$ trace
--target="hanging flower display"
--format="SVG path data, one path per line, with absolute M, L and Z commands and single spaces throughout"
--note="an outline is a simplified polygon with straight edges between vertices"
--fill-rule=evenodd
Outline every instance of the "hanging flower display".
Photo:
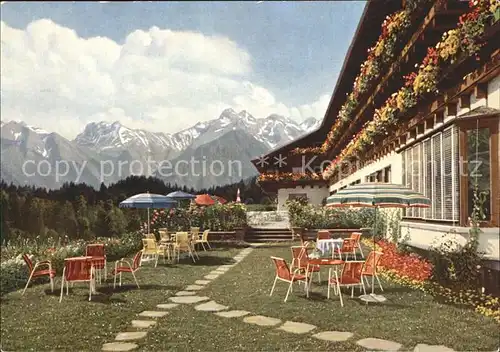
M 411 23 L 411 17 L 414 11 L 430 0 L 416 0 L 412 2 L 413 5 L 386 17 L 381 27 L 381 34 L 374 46 L 367 51 L 368 56 L 360 68 L 360 72 L 354 80 L 353 91 L 347 95 L 346 101 L 339 111 L 337 118 L 321 148 L 314 150 L 316 154 L 326 153 L 338 139 L 344 127 L 350 123 L 354 117 L 354 113 L 359 105 L 359 96 L 369 90 L 380 75 L 381 70 L 388 67 L 393 60 L 396 53 L 397 44 L 401 42 L 407 33 Z M 293 150 L 293 154 L 302 154 L 312 152 L 306 148 L 297 148 Z
M 489 0 L 478 0 L 469 2 L 472 9 L 469 13 L 461 15 L 457 28 L 448 32 L 436 46 L 429 49 L 417 72 L 404 77 L 406 83 L 399 91 L 391 95 L 380 109 L 376 109 L 373 120 L 365 125 L 323 173 L 324 179 L 329 179 L 344 159 L 353 156 L 360 156 L 367 146 L 373 144 L 373 138 L 379 135 L 388 134 L 387 130 L 389 126 L 394 125 L 397 121 L 397 112 L 403 113 L 417 104 L 417 100 L 426 95 L 437 93 L 438 76 L 441 68 L 457 59 L 459 55 L 471 56 L 475 54 L 482 44 L 480 39 L 489 20 L 498 8 L 490 6 Z M 455 37 L 459 39 L 460 45 L 456 46 Z
M 267 173 L 259 175 L 258 182 L 266 182 L 273 181 L 271 182 L 288 181 L 318 181 L 323 180 L 322 174 L 316 173 L 311 173 L 307 172 L 303 173 L 294 173 L 291 172 L 287 173 Z

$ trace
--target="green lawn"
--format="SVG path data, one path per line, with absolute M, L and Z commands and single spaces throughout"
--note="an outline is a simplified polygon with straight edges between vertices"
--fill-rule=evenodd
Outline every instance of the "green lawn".
M 103 343 L 112 342 L 119 331 L 126 331 L 132 319 L 138 319 L 137 314 L 145 310 L 154 310 L 157 304 L 168 303 L 168 297 L 205 275 L 220 265 L 234 262 L 231 258 L 240 250 L 237 249 L 218 249 L 218 250 L 200 254 L 201 260 L 195 264 L 184 258 L 179 265 L 163 265 L 161 257 L 157 268 L 150 262 L 144 263 L 137 276 L 141 288 L 137 289 L 130 274 L 123 274 L 123 286 L 113 290 L 112 284 L 97 286 L 98 294 L 88 301 L 88 284 L 75 284 L 74 290 L 70 288 L 70 294 L 59 303 L 60 285 L 60 277 L 57 278 L 55 292 L 51 293 L 49 284 L 36 285 L 29 288 L 23 297 L 20 291 L 9 293 L 1 298 L 1 346 L 4 351 L 99 351 Z M 110 268 L 115 263 L 109 263 Z
M 241 318 L 226 319 L 207 312 L 196 312 L 192 305 L 181 305 L 170 310 L 168 315 L 159 319 L 156 326 L 148 330 L 148 335 L 137 343 L 140 351 L 364 351 L 354 342 L 361 338 L 374 337 L 392 340 L 403 344 L 405 350 L 411 350 L 419 343 L 445 345 L 456 350 L 493 350 L 498 348 L 498 325 L 492 320 L 470 311 L 439 304 L 427 295 L 385 282 L 387 303 L 383 305 L 366 305 L 345 295 L 345 307 L 341 308 L 338 296 L 326 301 L 326 285 L 319 286 L 315 281 L 310 300 L 304 297 L 303 288 L 296 288 L 285 304 L 286 283 L 278 283 L 274 296 L 268 297 L 274 277 L 274 268 L 269 256 L 276 255 L 291 259 L 289 244 L 256 249 L 240 263 L 208 285 L 199 293 L 233 309 L 247 310 L 255 314 L 317 325 L 317 332 L 326 330 L 351 331 L 356 335 L 348 342 L 332 343 L 316 340 L 311 334 L 294 335 L 268 327 L 260 327 L 243 323 Z M 196 266 L 186 260 L 177 265 L 159 265 L 157 269 L 146 263 L 139 274 L 140 290 L 129 284 L 116 291 L 103 287 L 93 301 L 88 303 L 87 287 L 76 288 L 58 304 L 58 291 L 51 295 L 47 285 L 31 287 L 23 297 L 18 291 L 4 296 L 1 302 L 1 323 L 2 349 L 8 351 L 67 351 L 71 350 L 99 351 L 103 343 L 112 342 L 119 331 L 132 331 L 130 321 L 137 318 L 136 314 L 144 310 L 153 310 L 157 304 L 168 303 L 168 298 L 222 264 L 230 263 L 239 249 L 221 249 L 199 254 L 203 258 Z

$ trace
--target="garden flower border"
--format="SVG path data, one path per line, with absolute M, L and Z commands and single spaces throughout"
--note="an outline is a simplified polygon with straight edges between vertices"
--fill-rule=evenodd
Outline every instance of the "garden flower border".
M 431 295 L 437 298 L 442 299 L 444 303 L 464 306 L 474 308 L 475 311 L 487 317 L 493 318 L 496 322 L 500 324 L 500 299 L 489 295 L 479 294 L 472 290 L 466 290 L 454 291 L 429 280 L 428 278 L 423 280 L 418 280 L 405 275 L 400 274 L 397 270 L 386 266 L 380 265 L 380 272 L 382 277 L 395 283 L 415 289 Z M 373 241 L 366 239 L 362 239 L 363 244 L 373 249 Z M 384 241 L 389 245 L 393 246 L 396 252 L 396 247 L 394 243 Z M 376 243 L 376 250 L 382 250 L 381 246 Z M 401 257 L 408 257 L 410 256 L 397 253 L 395 254 Z M 425 260 L 417 256 L 422 263 L 426 263 Z

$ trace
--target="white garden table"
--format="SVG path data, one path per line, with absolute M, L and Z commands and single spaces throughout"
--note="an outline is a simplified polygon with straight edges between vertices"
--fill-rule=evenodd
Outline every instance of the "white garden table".
M 332 259 L 335 252 L 335 249 L 340 249 L 342 245 L 343 241 L 343 239 L 321 239 L 317 240 L 317 247 L 321 252 L 323 255 L 330 250 L 332 251 Z

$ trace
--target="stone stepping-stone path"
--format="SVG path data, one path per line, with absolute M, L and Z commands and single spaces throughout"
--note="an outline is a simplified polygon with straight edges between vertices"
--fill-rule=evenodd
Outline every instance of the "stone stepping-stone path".
M 396 351 L 398 351 L 402 346 L 401 344 L 392 341 L 375 338 L 366 338 L 356 342 L 356 344 L 370 350 Z
M 313 335 L 313 337 L 324 341 L 337 342 L 345 341 L 351 338 L 354 334 L 350 332 L 329 331 L 325 331 L 323 332 L 317 333 Z
M 443 345 L 431 345 L 423 344 L 419 344 L 415 347 L 414 352 L 454 352 L 456 351 Z
M 117 341 L 127 341 L 136 340 L 144 338 L 147 334 L 148 333 L 144 332 L 138 331 L 140 332 L 124 332 L 118 333 L 115 339 Z
M 165 311 L 144 311 L 140 313 L 139 312 L 139 316 L 145 317 L 156 318 L 163 317 L 169 313 Z
M 176 307 L 180 304 L 176 303 L 169 303 L 165 304 L 158 304 L 156 307 L 160 309 L 171 309 Z
M 210 300 L 210 298 L 205 296 L 197 296 L 195 291 L 202 290 L 205 286 L 236 265 L 236 264 L 222 265 L 205 276 L 203 280 L 196 280 L 194 285 L 189 285 L 182 291 L 177 292 L 174 297 L 169 297 L 170 303 L 158 304 L 155 308 L 168 310 L 176 307 L 180 304 L 192 304 L 209 301 L 195 306 L 195 310 L 200 311 L 214 312 L 216 314 L 226 313 L 226 315 L 220 315 L 227 318 L 234 317 L 241 317 L 251 313 L 244 311 L 235 310 L 227 312 L 221 312 L 229 308 Z M 103 344 L 102 351 L 122 352 L 131 351 L 139 347 L 138 345 L 129 341 L 142 339 L 147 336 L 147 331 L 135 331 L 131 332 L 121 332 L 116 335 L 115 342 Z M 154 326 L 158 323 L 153 320 L 132 320 L 131 324 L 133 328 L 140 329 L 146 329 Z M 140 317 L 158 318 L 163 317 L 168 314 L 168 311 L 144 311 L 138 314 Z M 254 249 L 252 248 L 240 252 L 234 259 L 239 262 Z
M 185 291 L 196 291 L 204 289 L 206 287 L 199 285 L 188 285 L 185 289 Z
M 247 315 L 251 313 L 250 312 L 242 310 L 232 310 L 230 311 L 216 312 L 215 314 L 221 317 L 228 318 L 233 318 L 242 317 Z
M 282 330 L 290 333 L 299 334 L 303 334 L 308 333 L 316 328 L 316 326 L 314 325 L 303 323 L 298 322 L 286 321 L 282 326 L 277 329 Z
M 211 298 L 204 296 L 187 296 L 183 297 L 170 297 L 169 300 L 174 303 L 191 304 L 209 300 Z
M 220 274 L 209 274 L 205 276 L 204 275 L 204 279 L 210 280 L 214 280 L 220 276 Z
M 281 323 L 281 320 L 279 319 L 267 317 L 265 316 L 258 315 L 254 316 L 246 317 L 242 321 L 249 324 L 253 324 L 261 326 L 273 326 L 277 325 Z
M 195 307 L 195 310 L 200 311 L 217 312 L 228 309 L 228 307 L 217 303 L 215 301 L 211 301 L 199 305 Z
M 196 295 L 196 292 L 194 291 L 180 291 L 176 293 L 175 292 L 175 296 L 189 296 Z
M 132 320 L 132 327 L 137 328 L 148 328 L 155 325 L 156 323 L 156 321 L 146 320 Z
M 102 348 L 102 351 L 106 351 L 121 352 L 131 351 L 137 348 L 138 346 L 137 344 L 125 342 L 114 342 L 112 343 L 105 343 Z
M 210 283 L 212 281 L 210 280 L 196 280 L 195 283 L 197 285 L 206 285 Z

